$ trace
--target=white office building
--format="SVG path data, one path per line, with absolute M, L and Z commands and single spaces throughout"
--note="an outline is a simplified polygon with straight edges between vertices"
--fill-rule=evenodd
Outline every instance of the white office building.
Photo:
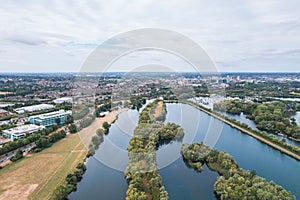
M 38 115 L 32 116 L 29 117 L 29 119 L 30 123 L 35 124 L 39 124 L 45 126 L 49 126 L 57 123 L 56 120 L 59 119 L 60 124 L 65 124 L 66 121 L 68 116 L 70 116 L 72 113 L 72 111 L 59 110 L 59 111 L 52 112 Z
M 3 130 L 3 134 L 7 139 L 11 139 L 12 141 L 16 139 L 24 138 L 27 134 L 31 134 L 36 133 L 36 132 L 45 128 L 44 126 L 40 126 L 33 124 L 27 124 L 29 125 L 25 125 L 17 127 L 11 128 L 12 129 Z

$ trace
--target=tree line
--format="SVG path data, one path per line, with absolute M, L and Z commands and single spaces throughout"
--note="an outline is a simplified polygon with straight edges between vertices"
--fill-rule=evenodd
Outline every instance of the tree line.
M 125 172 L 125 176 L 129 184 L 126 194 L 126 200 L 137 200 L 135 199 L 144 200 L 150 199 L 157 200 L 168 200 L 168 194 L 163 185 L 161 176 L 159 175 L 156 160 L 156 154 L 157 146 L 176 137 L 181 139 L 184 135 L 182 128 L 175 124 L 170 123 L 165 125 L 161 122 L 161 118 L 158 119 L 152 116 L 153 114 L 158 102 L 163 103 L 161 100 L 157 100 L 147 105 L 140 114 L 138 125 L 134 131 L 134 136 L 131 138 L 128 150 L 129 161 Z
M 56 188 L 52 194 L 51 199 L 56 200 L 67 200 L 69 194 L 77 189 L 77 183 L 80 182 L 86 170 L 86 167 L 84 163 L 79 163 L 76 168 L 74 172 L 67 175 L 63 184 L 62 184 Z M 100 144 L 104 141 L 104 137 L 105 131 L 108 132 L 109 131 L 105 129 L 109 129 L 110 125 L 106 121 L 105 126 L 103 123 L 103 128 L 97 129 L 96 134 L 96 135 L 92 137 L 88 152 L 87 157 L 91 156 L 95 154 L 95 150 L 99 148 Z
M 296 114 L 296 112 L 300 110 L 300 106 L 299 103 L 290 101 L 280 101 L 264 103 L 263 104 L 252 102 L 243 102 L 239 100 L 235 100 L 231 101 L 227 100 L 223 101 L 214 104 L 214 110 L 225 112 L 232 114 L 240 114 L 243 112 L 247 117 L 255 122 L 257 128 L 260 130 L 275 134 L 284 134 L 293 138 L 300 139 L 300 126 L 297 126 L 295 119 L 291 117 Z
M 272 181 L 268 182 L 263 178 L 257 175 L 256 174 L 255 170 L 249 171 L 239 168 L 238 164 L 234 160 L 231 155 L 226 152 L 220 152 L 215 149 L 211 149 L 207 146 L 202 143 L 194 143 L 190 144 L 183 144 L 181 148 L 181 153 L 184 161 L 188 166 L 193 168 L 197 171 L 202 172 L 202 165 L 205 164 L 209 167 L 210 170 L 216 171 L 220 175 L 214 185 L 214 190 L 216 194 L 219 198 L 223 200 L 238 199 L 261 199 L 284 200 L 291 200 L 296 198 L 293 195 L 282 187 L 278 185 Z
M 52 125 L 45 129 L 37 131 L 35 134 L 30 134 L 26 136 L 27 137 L 21 139 L 17 139 L 8 143 L 4 144 L 0 149 L 0 155 L 3 155 L 19 148 L 29 144 L 37 141 L 44 136 L 46 136 L 55 131 L 59 128 L 58 127 L 57 125 Z
M 72 173 L 68 174 L 66 178 L 65 177 L 65 182 L 64 184 L 57 187 L 54 191 L 51 197 L 52 200 L 66 200 L 68 199 L 68 195 L 73 191 L 75 191 L 77 188 L 77 184 L 82 178 L 86 170 L 86 166 L 82 163 L 79 163 L 76 167 L 75 171 Z

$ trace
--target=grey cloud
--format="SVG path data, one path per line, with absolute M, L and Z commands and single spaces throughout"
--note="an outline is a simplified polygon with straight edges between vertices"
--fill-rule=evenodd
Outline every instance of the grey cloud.
M 28 39 L 14 38 L 10 38 L 12 39 L 8 39 L 11 41 L 24 44 L 29 45 L 33 45 L 31 46 L 45 44 L 47 43 L 44 41 L 36 40 Z
M 106 0 L 84 2 L 78 1 L 72 3 L 62 0 L 58 0 L 39 2 L 25 1 L 21 2 L 12 0 L 3 2 L 0 9 L 0 40 L 1 48 L 7 49 L 6 56 L 16 61 L 10 64 L 11 69 L 16 68 L 24 63 L 34 71 L 40 64 L 36 58 L 40 58 L 44 56 L 44 60 L 56 60 L 50 68 L 54 71 L 62 70 L 61 66 L 73 65 L 80 66 L 93 48 L 107 39 L 119 33 L 139 28 L 150 27 L 174 30 L 187 36 L 201 45 L 217 63 L 218 67 L 222 70 L 235 70 L 234 66 L 247 70 L 257 69 L 243 66 L 260 65 L 260 69 L 271 67 L 277 67 L 273 64 L 285 62 L 290 66 L 290 70 L 298 71 L 300 39 L 300 25 L 299 0 L 282 1 L 278 0 L 263 1 L 259 0 L 246 0 L 242 1 L 236 0 L 226 1 L 204 0 L 189 0 L 185 1 L 177 0 L 156 1 L 152 0 L 137 1 L 131 4 L 126 1 Z M 126 48 L 123 41 L 111 41 L 110 47 L 112 51 L 116 48 Z M 23 50 L 30 53 L 25 55 L 19 48 L 20 44 L 24 45 Z M 32 48 L 45 47 L 42 51 L 33 51 Z M 75 56 L 71 62 L 69 58 L 71 54 Z M 0 60 L 0 72 L 4 65 Z M 16 57 L 15 52 L 21 53 Z M 54 50 L 55 54 L 50 52 Z

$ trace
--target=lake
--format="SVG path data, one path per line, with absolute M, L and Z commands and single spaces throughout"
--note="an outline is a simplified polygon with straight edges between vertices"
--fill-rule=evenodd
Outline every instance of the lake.
M 159 171 L 163 179 L 163 184 L 168 192 L 170 199 L 216 199 L 213 192 L 213 185 L 217 178 L 217 173 L 209 170 L 205 165 L 203 172 L 199 173 L 187 167 L 182 160 L 180 153 L 180 147 L 182 143 L 190 143 L 193 141 L 199 142 L 203 141 L 210 146 L 230 153 L 242 168 L 250 170 L 255 169 L 257 174 L 267 179 L 268 181 L 273 180 L 300 198 L 300 162 L 284 154 L 229 126 L 189 105 L 183 104 L 167 104 L 167 113 L 166 122 L 174 122 L 182 126 L 185 132 L 185 135 L 182 142 L 173 142 L 170 144 L 161 146 L 157 152 L 157 162 L 160 169 Z M 127 187 L 127 183 L 124 177 L 124 170 L 128 161 L 126 148 L 135 128 L 137 124 L 139 112 L 134 110 L 129 110 L 120 114 L 117 121 L 111 126 L 109 135 L 104 137 L 104 141 L 100 146 L 93 157 L 88 158 L 86 162 L 87 170 L 78 186 L 77 190 L 69 195 L 69 199 L 103 199 L 108 200 L 125 199 Z
M 246 124 L 254 130 L 258 130 L 254 121 L 250 119 L 247 118 L 245 114 L 241 113 L 240 115 L 234 115 L 229 113 L 223 112 L 220 113 L 222 114 L 233 119 L 237 119 L 235 120 L 242 122 Z M 273 134 L 273 136 L 274 136 L 281 140 L 282 139 L 284 138 L 286 141 L 286 143 L 295 146 L 300 147 L 300 142 L 295 141 L 291 139 L 286 138 L 282 136 Z M 292 117 L 296 119 L 296 122 L 299 126 L 300 124 L 300 112 L 296 112 L 296 115 L 292 116 Z

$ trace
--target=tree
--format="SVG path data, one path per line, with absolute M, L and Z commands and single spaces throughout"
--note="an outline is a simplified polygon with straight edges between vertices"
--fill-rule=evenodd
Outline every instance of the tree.
M 70 124 L 74 122 L 74 120 L 72 116 L 70 115 L 68 116 L 67 116 L 66 120 L 66 124 Z
M 103 137 L 103 135 L 104 133 L 102 129 L 97 129 L 96 134 L 101 137 Z
M 103 126 L 104 130 L 104 134 L 107 135 L 109 132 L 110 124 L 108 122 L 104 122 L 102 126 Z
M 23 151 L 22 153 L 21 149 L 18 149 L 16 152 L 15 156 L 12 157 L 11 160 L 12 161 L 14 162 L 18 160 L 23 158 Z
M 68 127 L 70 131 L 70 133 L 76 133 L 77 132 L 77 128 L 75 124 L 73 123 L 68 126 Z
M 104 122 L 103 125 L 104 130 L 105 129 L 109 129 L 110 126 L 108 122 Z
M 64 186 L 60 186 L 56 188 L 52 197 L 51 198 L 51 199 L 56 200 L 67 200 L 68 192 L 67 188 Z

